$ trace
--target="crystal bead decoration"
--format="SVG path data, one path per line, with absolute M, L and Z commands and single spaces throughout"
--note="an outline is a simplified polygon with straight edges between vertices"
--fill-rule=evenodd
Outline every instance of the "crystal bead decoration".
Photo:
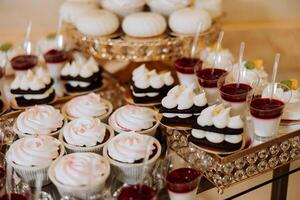
M 228 163 L 224 165 L 223 171 L 227 174 L 231 174 L 232 170 L 233 172 L 234 166 L 232 163 Z
M 261 159 L 266 159 L 268 156 L 268 151 L 265 149 L 262 150 L 258 152 L 258 157 Z
M 291 141 L 292 146 L 294 147 L 298 147 L 299 149 L 300 141 L 300 136 L 296 136 L 296 137 L 290 139 Z
M 255 165 L 251 165 L 246 168 L 246 173 L 249 177 L 254 175 L 258 173 L 257 169 L 256 169 Z
M 234 174 L 234 176 L 235 180 L 239 181 L 245 179 L 246 177 L 245 172 L 242 170 L 237 170 Z
M 293 160 L 294 159 L 298 156 L 299 156 L 300 152 L 300 149 L 298 148 L 292 148 L 290 151 L 290 156 Z
M 231 184 L 232 180 L 232 177 L 228 175 L 225 175 L 222 180 L 222 181 L 225 186 Z
M 241 158 L 235 161 L 235 165 L 237 169 L 241 169 L 245 166 L 246 162 L 244 158 Z
M 286 151 L 288 151 L 290 147 L 290 143 L 287 141 L 285 141 L 281 143 L 280 146 L 281 150 L 285 152 Z
M 284 153 L 280 154 L 279 158 L 280 162 L 284 163 L 288 162 L 289 158 L 289 154 L 286 152 L 282 152 Z
M 269 150 L 271 155 L 277 155 L 278 154 L 280 150 L 278 146 L 279 145 L 272 145 Z
M 267 161 L 263 160 L 259 162 L 257 166 L 258 171 L 261 172 L 265 171 L 268 167 L 268 165 Z
M 268 162 L 268 163 L 270 167 L 271 168 L 275 168 L 278 164 L 279 162 L 278 157 L 275 156 L 275 157 L 270 158 Z
M 249 164 L 253 164 L 256 163 L 256 162 L 258 158 L 256 154 L 254 153 L 249 155 L 248 155 L 246 159 Z

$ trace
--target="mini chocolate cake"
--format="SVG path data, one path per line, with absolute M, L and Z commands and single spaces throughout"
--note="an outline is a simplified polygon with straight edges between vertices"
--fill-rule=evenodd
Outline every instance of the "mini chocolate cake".
M 77 53 L 77 55 L 73 60 L 71 63 L 67 63 L 63 68 L 61 72 L 61 80 L 63 80 L 65 84 L 66 91 L 70 93 L 83 92 L 88 92 L 96 89 L 101 87 L 103 78 L 102 74 L 103 70 L 102 69 L 98 64 L 93 57 L 91 57 L 87 60 L 80 54 Z
M 200 115 L 197 119 L 197 122 L 193 126 L 189 140 L 190 141 L 197 145 L 205 146 L 227 151 L 233 151 L 238 150 L 241 148 L 243 140 L 242 138 L 242 134 L 244 131 L 244 123 L 241 119 L 239 115 L 231 117 L 230 112 L 231 108 L 224 108 L 222 104 L 217 106 L 213 105 L 203 110 Z
M 52 86 L 54 82 L 51 78 L 48 72 L 46 72 L 43 68 L 39 67 L 35 71 L 29 70 L 25 73 L 21 74 L 17 74 L 14 80 L 11 85 L 11 91 L 16 101 L 17 105 L 23 107 L 41 104 L 45 104 L 49 103 L 55 99 L 55 92 Z
M 161 123 L 172 126 L 172 125 L 177 126 L 192 126 L 195 122 L 198 115 L 200 115 L 201 111 L 207 107 L 207 101 L 205 93 L 196 94 L 194 90 L 194 86 L 192 85 L 188 87 L 181 85 L 182 86 L 177 85 L 168 92 L 167 96 L 162 99 L 162 105 L 159 110 L 162 115 Z
M 132 74 L 131 87 L 130 86 L 132 97 L 135 103 L 145 103 L 160 102 L 161 100 L 173 86 L 174 80 L 170 72 L 159 73 L 159 74 L 154 70 L 150 71 L 146 68 L 144 64 L 134 70 Z

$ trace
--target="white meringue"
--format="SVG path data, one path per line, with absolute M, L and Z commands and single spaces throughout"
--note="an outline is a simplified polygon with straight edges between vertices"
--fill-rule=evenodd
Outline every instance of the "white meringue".
M 147 4 L 150 8 L 152 12 L 155 12 L 163 15 L 166 16 L 170 15 L 173 12 L 177 10 L 188 6 L 191 4 L 192 0 L 147 0 Z
M 122 17 L 124 17 L 132 13 L 138 12 L 143 10 L 143 8 L 146 3 L 146 1 L 144 0 L 102 0 L 101 5 L 102 3 L 103 8 L 104 8 L 113 12 Z

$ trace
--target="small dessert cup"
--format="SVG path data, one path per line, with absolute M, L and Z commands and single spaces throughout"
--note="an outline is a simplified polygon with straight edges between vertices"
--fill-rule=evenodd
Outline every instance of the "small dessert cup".
M 67 153 L 84 152 L 91 152 L 96 153 L 102 155 L 104 145 L 112 138 L 114 137 L 114 130 L 109 126 L 105 124 L 106 132 L 107 136 L 104 137 L 104 141 L 102 143 L 95 146 L 88 147 L 84 146 L 79 146 L 68 144 L 65 140 L 63 135 L 63 131 L 60 132 L 59 139 L 63 144 L 65 148 Z
M 188 86 L 188 85 L 193 84 L 196 86 L 197 84 L 197 77 L 195 74 L 196 67 L 200 69 L 202 65 L 202 61 L 196 58 L 188 58 L 184 57 L 184 58 L 177 59 L 175 62 L 175 68 L 180 84 Z
M 156 189 L 146 184 L 140 183 L 133 185 L 126 185 L 126 184 L 120 188 L 117 192 L 115 200 L 130 200 L 135 199 L 152 200 L 156 200 L 157 198 L 157 194 Z
M 233 70 L 233 71 L 227 73 L 221 76 L 219 80 L 218 81 L 218 85 L 220 96 L 222 101 L 225 106 L 229 106 L 233 109 L 231 109 L 231 114 L 235 116 L 236 115 L 245 116 L 245 112 L 247 109 L 247 97 L 252 95 L 259 83 L 259 77 L 257 73 L 252 71 L 245 73 Z M 247 77 L 249 77 L 250 72 L 251 74 L 252 79 L 248 80 Z M 238 80 L 239 78 L 239 82 L 237 82 Z
M 108 153 L 108 144 L 105 145 L 103 149 L 103 156 L 108 159 L 109 159 L 114 176 L 120 181 L 124 183 L 132 184 L 136 184 L 140 181 L 143 174 L 147 174 L 151 173 L 151 172 L 154 167 L 156 162 L 160 156 L 161 154 L 161 145 L 157 139 L 153 138 L 155 144 L 157 148 L 157 152 L 147 161 L 147 166 L 145 170 L 143 170 L 143 162 L 135 163 L 126 163 L 118 161 L 112 158 Z
M 265 139 L 267 139 L 274 136 L 277 132 L 280 122 L 286 103 L 288 103 L 291 97 L 291 93 L 290 89 L 286 86 L 282 84 L 278 83 L 269 84 L 264 90 L 261 96 L 255 95 L 249 97 L 250 101 L 249 102 L 250 111 L 252 122 L 253 130 L 255 135 Z

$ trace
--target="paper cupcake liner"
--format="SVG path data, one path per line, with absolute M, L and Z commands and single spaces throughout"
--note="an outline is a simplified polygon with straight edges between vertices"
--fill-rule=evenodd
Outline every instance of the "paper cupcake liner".
M 14 123 L 12 128 L 14 133 L 18 135 L 19 138 L 22 138 L 35 135 L 36 134 L 26 134 L 22 132 L 17 128 L 17 124 L 15 120 L 15 123 Z M 64 126 L 67 122 L 67 120 L 64 120 L 63 126 L 56 131 L 46 135 L 51 136 L 55 138 L 58 138 L 60 131 Z
M 135 131 L 135 132 L 140 134 L 149 135 L 155 137 L 157 130 L 158 125 L 159 127 L 159 121 L 157 118 L 156 121 L 155 125 L 148 129 L 141 131 Z M 113 117 L 114 119 L 114 112 L 108 119 L 108 124 L 113 128 L 117 135 L 119 133 L 124 132 L 124 130 L 120 129 L 116 126 Z
M 103 156 L 108 159 L 109 159 L 110 162 L 113 175 L 120 181 L 124 183 L 133 184 L 135 184 L 141 181 L 141 177 L 144 176 L 144 173 L 151 173 L 155 164 L 161 153 L 161 146 L 158 140 L 154 139 L 154 141 L 157 146 L 157 151 L 156 155 L 149 160 L 147 164 L 147 167 L 145 171 L 143 171 L 143 163 L 132 163 L 134 164 L 120 162 L 113 159 L 108 155 L 107 149 L 107 145 L 104 146 L 103 151 Z
M 113 106 L 111 102 L 107 100 L 102 98 L 102 102 L 103 100 L 107 106 L 108 104 L 108 112 L 103 115 L 96 117 L 97 118 L 101 120 L 101 122 L 107 123 L 107 121 L 109 117 L 113 110 Z M 61 111 L 61 112 L 64 116 L 64 117 L 70 121 L 76 119 L 75 117 L 72 117 L 67 114 L 66 110 L 66 106 L 68 102 L 62 106 Z
M 61 183 L 56 179 L 54 170 L 55 168 L 56 163 L 60 160 L 58 158 L 56 161 L 52 163 L 49 169 L 48 174 L 49 178 L 51 181 L 57 188 L 61 196 L 69 195 L 73 197 L 76 197 L 82 199 L 86 199 L 86 197 L 91 195 L 96 194 L 102 191 L 105 187 L 105 185 L 106 179 L 96 184 L 93 181 L 94 185 L 90 185 L 89 187 L 85 186 L 69 186 Z
M 59 139 L 62 143 L 64 145 L 65 149 L 68 154 L 78 152 L 91 152 L 96 153 L 102 155 L 104 145 L 112 138 L 114 137 L 114 133 L 113 129 L 109 126 L 105 124 L 106 129 L 109 131 L 110 135 L 108 139 L 103 143 L 95 146 L 89 147 L 83 147 L 72 145 L 69 144 L 65 142 L 63 136 L 63 132 L 61 131 L 59 135 Z
M 37 179 L 39 175 L 41 175 L 43 180 L 42 186 L 49 184 L 51 182 L 48 176 L 48 170 L 50 166 L 50 164 L 45 166 L 37 166 L 31 167 L 27 166 L 23 166 L 13 163 L 15 162 L 10 162 L 10 163 L 13 168 L 22 179 L 31 186 L 33 187 L 35 186 L 35 182 Z M 65 151 L 64 152 L 64 147 L 61 143 L 60 148 L 60 152 L 59 156 L 54 160 L 56 160 L 60 158 L 64 155 Z

